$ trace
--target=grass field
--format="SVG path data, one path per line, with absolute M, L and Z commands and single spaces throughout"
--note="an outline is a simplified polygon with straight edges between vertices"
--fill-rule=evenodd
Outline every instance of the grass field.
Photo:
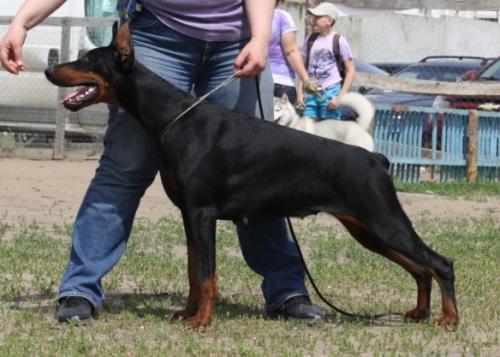
M 182 225 L 178 218 L 168 217 L 156 221 L 144 220 L 136 223 L 125 257 L 102 281 L 108 296 L 98 319 L 84 326 L 58 324 L 55 319 L 55 294 L 68 257 L 70 225 L 62 224 L 45 229 L 35 222 L 6 223 L 0 219 L 0 356 L 36 355 L 185 356 L 259 356 L 278 355 L 291 356 L 376 355 L 441 355 L 500 356 L 500 310 L 498 300 L 500 293 L 500 224 L 497 211 L 482 219 L 436 219 L 426 214 L 414 221 L 416 229 L 427 243 L 439 252 L 455 259 L 457 296 L 461 322 L 456 330 L 444 330 L 433 323 L 441 311 L 439 288 L 434 284 L 431 320 L 420 323 L 411 323 L 396 317 L 382 319 L 371 323 L 346 320 L 329 311 L 327 323 L 310 326 L 292 322 L 267 320 L 262 317 L 263 303 L 259 286 L 261 281 L 243 262 L 232 223 L 221 222 L 218 226 L 217 255 L 221 297 L 217 304 L 214 323 L 204 332 L 191 332 L 182 322 L 168 323 L 173 310 L 183 307 L 187 293 L 186 258 Z M 416 301 L 416 286 L 411 277 L 399 267 L 361 247 L 336 224 L 321 224 L 316 219 L 294 220 L 294 226 L 311 271 L 324 294 L 341 308 L 357 313 L 375 313 L 387 311 L 404 311 L 413 307 Z M 314 301 L 326 311 L 326 307 L 311 293 Z

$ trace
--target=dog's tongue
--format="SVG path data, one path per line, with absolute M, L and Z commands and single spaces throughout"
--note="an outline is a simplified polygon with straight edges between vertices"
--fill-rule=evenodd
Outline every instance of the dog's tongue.
M 78 90 L 70 93 L 63 98 L 62 103 L 64 103 L 69 101 L 80 100 L 84 98 L 89 94 L 93 92 L 96 88 L 97 87 L 91 86 L 84 86 Z

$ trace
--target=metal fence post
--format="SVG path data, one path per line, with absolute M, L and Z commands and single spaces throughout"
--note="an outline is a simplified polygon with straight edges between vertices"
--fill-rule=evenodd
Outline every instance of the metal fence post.
M 62 100 L 67 92 L 66 88 L 60 87 L 58 89 L 56 109 L 56 121 L 55 134 L 53 158 L 56 159 L 64 159 L 64 149 L 65 127 L 67 116 L 67 112 L 62 104 Z M 61 22 L 61 43 L 60 62 L 65 62 L 69 61 L 70 48 L 71 22 L 70 18 L 63 18 Z

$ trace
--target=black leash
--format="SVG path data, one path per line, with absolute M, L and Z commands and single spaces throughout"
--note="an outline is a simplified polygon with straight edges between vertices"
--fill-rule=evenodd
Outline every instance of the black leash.
M 316 284 L 308 268 L 304 258 L 298 241 L 295 234 L 290 218 L 286 217 L 287 222 L 291 235 L 296 246 L 299 254 L 300 259 L 309 280 L 319 298 L 328 306 L 337 312 L 343 315 L 353 318 L 365 320 L 372 320 L 384 317 L 391 316 L 403 316 L 403 314 L 399 312 L 391 312 L 375 314 L 358 314 L 350 313 L 337 307 L 323 296 Z M 260 90 L 260 84 L 259 77 L 257 74 L 255 78 L 257 97 L 260 112 L 261 116 L 261 119 L 265 119 L 261 97 Z
M 328 306 L 339 313 L 343 315 L 358 319 L 367 320 L 372 320 L 384 317 L 391 316 L 403 316 L 403 314 L 399 312 L 391 312 L 375 314 L 356 314 L 347 312 L 337 307 L 325 298 L 319 290 L 311 274 L 308 269 L 293 228 L 291 221 L 289 217 L 287 217 L 287 222 L 293 239 L 298 250 L 299 256 L 309 280 L 319 298 Z

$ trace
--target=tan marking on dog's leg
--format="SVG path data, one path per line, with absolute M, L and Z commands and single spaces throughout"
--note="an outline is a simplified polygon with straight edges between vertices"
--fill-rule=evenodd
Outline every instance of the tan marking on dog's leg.
M 431 311 L 430 307 L 432 283 L 432 276 L 428 273 L 426 268 L 415 262 L 411 259 L 404 255 L 389 248 L 388 254 L 391 258 L 390 259 L 398 263 L 414 277 L 417 285 L 417 302 L 416 307 L 406 312 L 405 317 L 417 320 L 428 318 Z M 420 274 L 415 274 L 416 270 L 420 272 Z
M 407 312 L 405 316 L 415 319 L 420 319 L 427 318 L 430 314 L 431 279 L 431 275 L 425 267 L 415 262 L 410 258 L 390 248 L 384 244 L 380 244 L 380 240 L 370 239 L 370 234 L 366 225 L 349 215 L 336 215 L 337 219 L 346 227 L 353 237 L 365 247 L 379 254 L 396 263 L 412 275 L 416 282 L 417 286 L 417 304 L 415 308 Z
M 199 304 L 200 300 L 200 286 L 197 275 L 197 255 L 195 247 L 192 245 L 188 245 L 188 268 L 189 290 L 188 298 L 187 303 L 185 308 L 181 310 L 175 311 L 172 317 L 172 321 L 182 318 L 183 319 L 187 319 L 195 315 L 198 309 Z
M 437 321 L 439 325 L 444 327 L 447 326 L 457 326 L 459 322 L 457 308 L 455 304 L 452 299 L 448 296 L 443 297 L 442 304 L 443 314 Z
M 214 307 L 215 301 L 218 295 L 217 282 L 217 277 L 215 274 L 211 277 L 210 277 L 201 283 L 200 292 L 201 291 L 198 311 L 196 315 L 188 318 L 188 324 L 194 329 L 201 327 L 206 327 L 211 323 L 214 311 Z
M 440 318 L 438 318 L 437 322 L 439 325 L 444 327 L 449 326 L 457 326 L 459 322 L 458 314 L 458 310 L 456 305 L 454 293 L 454 288 L 452 283 L 450 283 L 452 286 L 449 294 L 445 286 L 446 282 L 437 275 L 435 271 L 431 270 L 432 274 L 440 286 L 442 298 L 442 314 Z

